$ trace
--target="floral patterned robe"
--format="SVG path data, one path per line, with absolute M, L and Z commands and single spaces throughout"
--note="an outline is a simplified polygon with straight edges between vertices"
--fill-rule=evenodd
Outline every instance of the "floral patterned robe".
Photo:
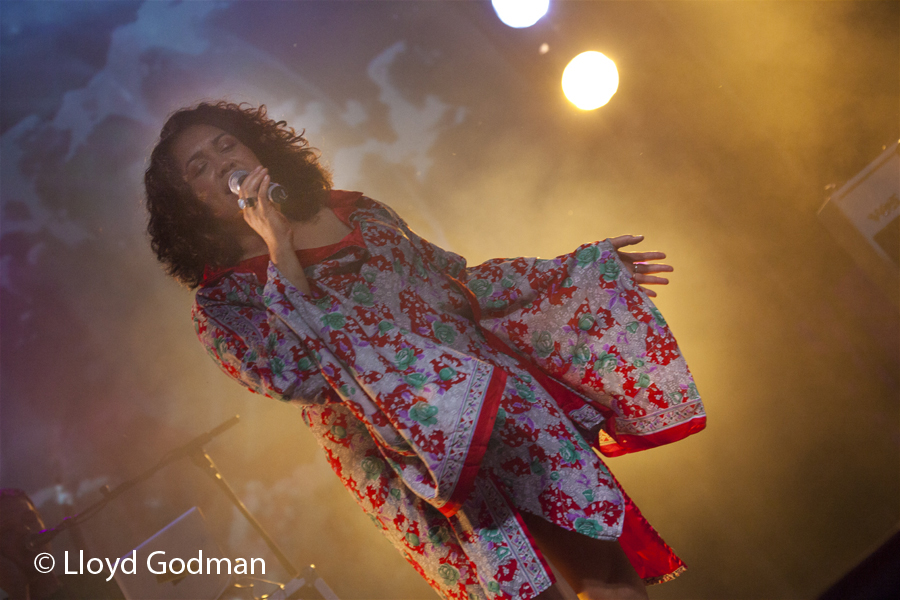
M 619 540 L 638 573 L 649 583 L 670 579 L 684 566 L 644 519 L 591 448 L 612 456 L 677 440 L 705 427 L 705 414 L 690 373 L 659 311 L 631 280 L 608 241 L 584 245 L 574 253 L 550 260 L 528 259 L 495 260 L 467 269 L 464 259 L 422 240 L 389 208 L 357 193 L 332 192 L 331 208 L 353 230 L 340 244 L 298 252 L 311 287 L 310 296 L 298 291 L 263 255 L 206 277 L 196 296 L 194 319 L 198 336 L 224 371 L 255 392 L 298 405 L 337 475 L 374 522 L 436 591 L 445 598 L 533 598 L 554 581 L 519 514 L 523 510 L 571 530 L 600 539 Z M 600 436 L 586 443 L 584 435 L 602 424 Z

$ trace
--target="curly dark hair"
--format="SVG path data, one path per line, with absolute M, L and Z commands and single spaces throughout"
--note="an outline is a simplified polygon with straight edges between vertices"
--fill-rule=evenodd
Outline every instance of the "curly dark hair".
M 282 212 L 290 219 L 300 221 L 313 217 L 324 204 L 332 185 L 330 174 L 319 162 L 319 154 L 303 136 L 304 132 L 297 133 L 284 122 L 268 118 L 265 106 L 255 107 L 222 101 L 215 103 L 203 103 L 174 112 L 162 128 L 159 141 L 151 153 L 149 166 L 145 173 L 146 204 L 149 212 L 148 232 L 151 239 L 151 247 L 166 268 L 167 273 L 192 289 L 200 284 L 206 267 L 221 268 L 232 266 L 239 261 L 241 252 L 237 245 L 224 237 L 209 208 L 198 200 L 187 184 L 172 152 L 174 142 L 182 132 L 194 125 L 210 125 L 228 132 L 253 151 L 262 164 L 267 167 L 272 177 L 288 191 L 288 200 L 282 207 Z

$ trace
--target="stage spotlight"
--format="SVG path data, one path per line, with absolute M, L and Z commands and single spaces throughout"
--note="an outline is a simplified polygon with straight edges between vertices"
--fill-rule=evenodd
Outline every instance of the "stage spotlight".
M 593 51 L 587 51 L 578 55 L 569 62 L 562 75 L 562 87 L 565 95 L 569 101 L 582 110 L 593 110 L 606 104 L 617 90 L 619 81 L 617 69 L 613 61 L 601 53 Z
M 546 14 L 549 6 L 549 0 L 492 0 L 492 4 L 496 13 L 502 22 L 507 25 L 514 28 L 525 28 L 533 25 Z

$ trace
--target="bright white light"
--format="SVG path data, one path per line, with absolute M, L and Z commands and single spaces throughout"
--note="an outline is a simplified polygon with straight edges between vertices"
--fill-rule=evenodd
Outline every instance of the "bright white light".
M 546 14 L 549 6 L 549 0 L 492 0 L 492 4 L 496 13 L 502 22 L 507 25 L 514 28 L 525 28 L 533 25 Z
M 562 76 L 562 87 L 565 95 L 574 105 L 583 110 L 593 110 L 606 104 L 617 90 L 619 81 L 618 73 L 614 62 L 601 53 L 593 51 L 589 51 L 580 54 L 571 60 L 565 69 Z

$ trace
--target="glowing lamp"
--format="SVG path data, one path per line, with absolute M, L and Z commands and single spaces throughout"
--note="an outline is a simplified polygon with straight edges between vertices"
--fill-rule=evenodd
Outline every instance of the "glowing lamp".
M 583 110 L 593 110 L 607 104 L 618 88 L 619 78 L 617 69 L 613 61 L 601 53 L 589 50 L 578 55 L 569 62 L 562 75 L 562 88 L 567 99 L 577 107 Z
M 549 0 L 492 0 L 492 4 L 496 13 L 502 22 L 508 26 L 515 28 L 525 28 L 533 25 L 546 14 L 549 6 Z

